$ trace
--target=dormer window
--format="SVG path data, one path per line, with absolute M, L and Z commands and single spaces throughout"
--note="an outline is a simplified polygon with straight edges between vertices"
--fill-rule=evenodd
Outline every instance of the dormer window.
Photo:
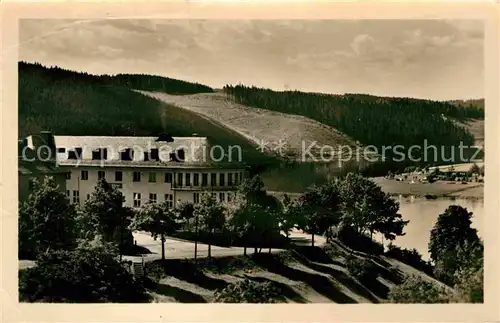
M 155 148 L 153 149 L 151 149 L 150 152 L 145 152 L 144 155 L 144 161 L 158 161 L 160 160 L 159 155 L 159 150 Z
M 134 156 L 134 153 L 132 149 L 130 148 L 128 148 L 120 152 L 120 160 L 125 161 L 132 161 Z
M 179 162 L 183 162 L 185 159 L 185 154 L 183 149 L 181 149 L 174 152 L 170 153 L 170 161 Z
M 82 155 L 82 148 L 76 148 L 73 150 L 68 151 L 68 159 L 81 159 Z
M 107 158 L 107 148 L 98 148 L 100 149 L 93 150 L 92 153 L 92 160 L 106 160 Z

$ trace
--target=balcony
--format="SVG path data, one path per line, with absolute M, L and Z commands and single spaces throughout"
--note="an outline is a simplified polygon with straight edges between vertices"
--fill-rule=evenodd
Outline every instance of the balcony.
M 180 185 L 176 183 L 172 185 L 172 190 L 183 191 L 230 191 L 237 190 L 239 185 L 230 185 L 232 186 L 226 185 L 222 186 L 218 185 L 208 185 L 204 186 L 200 185 L 196 186 L 192 185 L 189 186 L 185 185 Z

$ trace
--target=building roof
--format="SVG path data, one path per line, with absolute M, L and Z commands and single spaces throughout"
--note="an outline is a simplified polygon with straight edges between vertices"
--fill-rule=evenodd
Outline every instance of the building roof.
M 47 175 L 51 175 L 67 173 L 67 171 L 64 171 L 52 164 L 47 162 L 43 162 L 39 160 L 30 161 L 26 159 L 20 157 L 18 161 L 18 173 L 21 175 L 30 176 Z
M 226 158 L 219 162 L 215 161 L 211 161 L 209 145 L 206 137 L 171 137 L 172 140 L 166 141 L 158 141 L 159 137 L 146 137 L 92 136 L 54 136 L 57 153 L 57 164 L 64 166 L 101 166 L 132 167 L 153 167 L 157 168 L 162 167 L 182 168 L 187 167 L 235 167 L 236 164 Z M 106 148 L 106 158 L 102 160 L 93 159 L 93 151 Z M 149 160 L 145 159 L 145 153 L 150 154 L 152 149 L 158 149 L 158 160 Z M 76 148 L 81 148 L 81 159 L 69 159 L 69 151 L 75 151 Z M 121 153 L 126 151 L 126 149 L 130 149 L 134 152 L 131 155 L 134 160 L 122 160 Z M 172 158 L 171 153 L 175 156 L 181 156 L 181 149 L 183 152 L 183 161 L 178 161 Z M 219 157 L 220 153 L 215 157 Z

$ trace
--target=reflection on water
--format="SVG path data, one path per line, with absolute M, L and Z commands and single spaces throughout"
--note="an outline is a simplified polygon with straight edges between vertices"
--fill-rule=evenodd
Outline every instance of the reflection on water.
M 428 244 L 430 236 L 430 231 L 433 227 L 437 219 L 439 214 L 443 213 L 448 206 L 453 205 L 458 205 L 463 207 L 473 213 L 472 222 L 472 226 L 478 230 L 478 234 L 482 237 L 484 216 L 484 204 L 482 200 L 455 199 L 456 200 L 446 199 L 428 200 L 421 198 L 407 197 L 399 197 L 400 211 L 404 219 L 410 221 L 405 228 L 405 235 L 396 239 L 393 244 L 409 249 L 417 249 L 422 255 L 425 260 L 429 259 L 428 249 Z

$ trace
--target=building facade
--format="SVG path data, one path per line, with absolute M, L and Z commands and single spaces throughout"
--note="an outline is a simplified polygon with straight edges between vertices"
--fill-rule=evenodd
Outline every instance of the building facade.
M 38 156 L 31 148 L 27 147 L 27 142 L 24 140 L 20 140 L 18 147 L 18 201 L 23 202 L 28 199 L 34 188 L 33 181 L 36 180 L 40 183 L 43 183 L 46 177 L 52 177 L 57 185 L 58 189 L 62 192 L 66 192 L 67 172 L 56 165 L 55 159 L 47 159 L 43 156 Z
M 140 207 L 149 201 L 156 202 L 166 201 L 173 207 L 180 202 L 198 203 L 203 192 L 211 193 L 221 202 L 230 202 L 238 186 L 243 181 L 245 170 L 241 163 L 223 162 L 211 162 L 208 150 L 207 138 L 202 137 L 172 137 L 165 135 L 154 137 L 111 137 L 89 136 L 54 136 L 49 133 L 44 133 L 45 140 L 52 154 L 56 155 L 57 163 L 60 168 L 66 171 L 66 193 L 72 203 L 82 204 L 89 198 L 99 180 L 103 178 L 122 193 L 125 199 L 124 205 L 132 207 Z

